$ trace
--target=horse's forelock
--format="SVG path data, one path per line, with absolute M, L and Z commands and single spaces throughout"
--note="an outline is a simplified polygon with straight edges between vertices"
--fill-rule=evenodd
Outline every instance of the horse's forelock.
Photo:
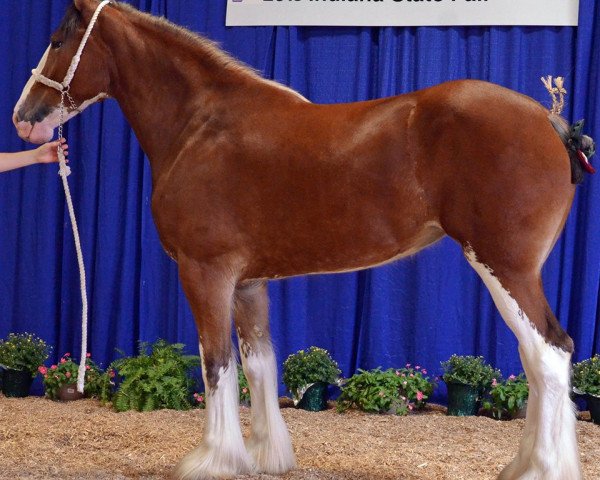
M 77 30 L 81 23 L 82 19 L 81 13 L 77 9 L 73 3 L 68 7 L 59 27 L 59 31 L 63 33 L 65 39 L 69 37 L 73 33 Z

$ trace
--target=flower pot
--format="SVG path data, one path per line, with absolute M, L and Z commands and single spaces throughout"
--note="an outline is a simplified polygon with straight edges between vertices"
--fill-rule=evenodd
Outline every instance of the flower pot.
M 472 416 L 477 414 L 480 406 L 480 392 L 479 388 L 464 384 L 449 382 L 451 383 L 447 383 L 448 397 L 448 409 L 447 414 L 451 416 Z
M 78 400 L 83 398 L 84 396 L 83 394 L 78 392 L 76 384 L 65 384 L 60 387 L 58 391 L 58 399 L 65 402 L 70 401 Z
M 323 382 L 317 382 L 307 389 L 297 406 L 297 408 L 315 412 L 324 410 L 327 408 L 328 390 L 328 384 Z
M 522 407 L 518 410 L 513 413 L 510 418 L 513 419 L 524 419 L 526 418 L 527 408 L 527 401 L 525 401 Z
M 600 425 L 600 397 L 589 395 L 587 395 L 586 399 L 588 408 L 590 412 L 592 420 L 595 424 Z
M 2 387 L 2 391 L 6 397 L 15 397 L 20 398 L 28 396 L 33 379 L 30 371 L 26 370 L 21 370 L 5 369 L 3 372 Z

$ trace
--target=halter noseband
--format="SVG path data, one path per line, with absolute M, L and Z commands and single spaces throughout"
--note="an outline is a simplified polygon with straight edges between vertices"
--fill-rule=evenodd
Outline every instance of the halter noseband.
M 73 58 L 62 83 L 53 80 L 43 75 L 35 69 L 32 70 L 32 76 L 34 80 L 54 89 L 60 92 L 63 96 L 68 94 L 69 88 L 79 64 L 83 50 L 102 10 L 109 2 L 110 4 L 112 0 L 103 0 L 96 9 L 86 30 L 76 53 Z

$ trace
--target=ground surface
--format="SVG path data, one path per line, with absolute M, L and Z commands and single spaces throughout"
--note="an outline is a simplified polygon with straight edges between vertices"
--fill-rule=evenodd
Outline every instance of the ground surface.
M 523 420 L 501 422 L 483 417 L 456 418 L 444 416 L 442 408 L 432 407 L 429 412 L 405 417 L 366 415 L 355 411 L 341 415 L 332 410 L 315 414 L 290 408 L 284 401 L 282 412 L 291 432 L 299 468 L 281 477 L 264 475 L 240 477 L 246 480 L 343 480 L 408 480 L 425 479 L 430 480 L 493 479 L 516 453 L 523 426 Z M 117 413 L 90 399 L 69 403 L 52 402 L 41 398 L 9 399 L 0 396 L 0 479 L 96 479 L 166 479 L 177 461 L 198 444 L 203 427 L 204 411 L 175 412 L 166 410 L 148 413 Z M 600 427 L 587 421 L 579 421 L 577 425 L 584 474 L 587 480 L 600 479 Z M 249 430 L 249 409 L 241 407 L 241 414 L 244 432 Z

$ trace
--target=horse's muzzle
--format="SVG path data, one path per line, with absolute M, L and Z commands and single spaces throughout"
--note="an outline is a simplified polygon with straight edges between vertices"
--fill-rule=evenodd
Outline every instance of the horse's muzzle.
M 54 127 L 48 121 L 44 120 L 40 122 L 30 121 L 25 121 L 21 119 L 19 113 L 15 112 L 12 118 L 17 133 L 21 139 L 36 144 L 41 144 L 49 141 L 53 138 L 54 132 Z

